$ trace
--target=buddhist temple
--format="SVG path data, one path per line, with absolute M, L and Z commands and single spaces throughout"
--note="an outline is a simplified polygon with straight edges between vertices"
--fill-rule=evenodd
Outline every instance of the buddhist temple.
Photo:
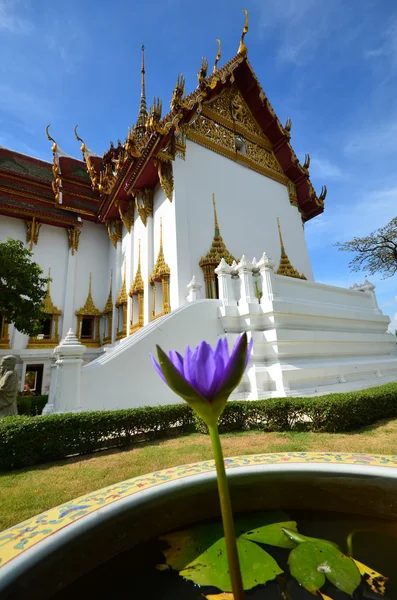
M 170 91 L 169 108 L 157 97 L 148 109 L 143 45 L 140 87 L 137 73 L 138 114 L 126 128 L 126 138 L 108 146 L 100 157 L 89 149 L 85 133 L 74 127 L 77 159 L 61 152 L 55 128 L 48 126 L 49 158 L 47 162 L 0 147 L 0 242 L 8 237 L 23 240 L 45 272 L 51 269 L 51 283 L 43 308 L 47 318 L 42 334 L 32 340 L 1 319 L 0 352 L 18 355 L 22 387 L 26 372 L 37 370 L 41 383 L 39 392 L 48 393 L 55 349 L 71 328 L 86 349 L 82 360 L 87 367 L 107 361 L 118 346 L 127 349 L 132 341 L 141 339 L 145 327 L 171 323 L 174 313 L 188 304 L 194 280 L 194 298 L 219 303 L 225 300 L 225 289 L 235 289 L 240 274 L 248 271 L 241 257 L 272 256 L 275 276 L 302 285 L 314 284 L 303 224 L 323 213 L 326 187 L 316 194 L 309 177 L 310 155 L 300 162 L 291 145 L 292 119 L 281 124 L 249 61 L 245 37 L 248 31 L 248 12 L 236 55 L 221 66 L 220 46 L 212 69 L 205 57 L 199 66 L 197 87 L 188 93 L 183 76 L 178 74 L 174 89 Z M 222 259 L 231 271 L 229 288 L 223 270 L 218 276 L 215 271 Z M 257 281 L 254 303 L 264 303 L 265 289 Z M 260 269 L 256 260 L 250 262 L 252 279 L 258 280 Z M 237 319 L 223 331 L 238 332 Z

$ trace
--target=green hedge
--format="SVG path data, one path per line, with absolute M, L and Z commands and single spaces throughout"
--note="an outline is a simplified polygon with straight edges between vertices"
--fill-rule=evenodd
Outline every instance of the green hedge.
M 71 455 L 84 454 L 107 448 L 126 446 L 138 440 L 156 439 L 167 436 L 170 432 L 183 433 L 194 431 L 205 432 L 205 425 L 192 412 L 186 403 L 166 406 L 146 407 L 135 409 L 65 414 L 38 417 L 18 416 L 0 419 L 0 469 L 17 468 L 64 458 Z M 397 417 L 397 383 L 391 383 L 383 386 L 355 392 L 308 398 L 288 398 L 253 401 L 229 401 L 219 423 L 221 433 L 247 430 L 286 431 L 298 428 L 316 432 L 342 432 L 354 430 L 374 423 L 380 419 Z
M 183 404 L 165 406 L 149 407 L 123 410 L 77 413 L 70 413 L 37 417 L 17 416 L 0 419 L 0 469 L 17 468 L 64 458 L 71 455 L 84 454 L 107 448 L 126 446 L 139 439 L 154 439 L 164 437 L 171 431 L 182 432 L 193 431 L 193 415 L 188 406 Z
M 34 416 L 41 415 L 42 411 L 48 400 L 48 395 L 40 395 L 38 396 L 19 396 L 17 399 L 17 409 L 19 415 L 25 415 Z

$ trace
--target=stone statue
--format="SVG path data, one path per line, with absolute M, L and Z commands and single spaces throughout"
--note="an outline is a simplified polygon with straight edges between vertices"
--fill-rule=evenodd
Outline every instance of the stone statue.
M 17 404 L 18 378 L 16 373 L 14 370 L 16 363 L 16 357 L 11 355 L 2 357 L 0 364 L 0 418 L 17 414 Z

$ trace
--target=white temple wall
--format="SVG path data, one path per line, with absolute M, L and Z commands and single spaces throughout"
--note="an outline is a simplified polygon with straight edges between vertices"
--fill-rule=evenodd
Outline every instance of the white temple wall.
M 174 163 L 175 195 L 178 235 L 178 263 L 181 269 L 179 273 L 180 286 L 187 285 L 193 275 L 203 284 L 203 276 L 198 263 L 200 259 L 210 248 L 214 233 L 212 194 L 215 194 L 220 231 L 227 248 L 238 260 L 244 252 L 247 256 L 259 258 L 264 250 L 274 260 L 277 270 L 280 259 L 281 251 L 277 225 L 279 217 L 285 248 L 293 266 L 311 281 L 313 276 L 299 210 L 290 204 L 288 193 L 286 186 L 199 145 L 187 139 L 185 161 L 177 159 Z M 180 238 L 181 229 L 186 231 L 187 236 Z M 189 262 L 183 256 L 189 257 Z

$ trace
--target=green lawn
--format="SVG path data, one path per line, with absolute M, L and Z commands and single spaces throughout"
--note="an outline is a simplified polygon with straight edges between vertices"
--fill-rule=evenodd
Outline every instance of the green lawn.
M 141 443 L 127 449 L 107 451 L 77 458 L 6 473 L 0 475 L 0 531 L 45 510 L 88 492 L 125 479 L 164 468 L 212 458 L 209 437 L 204 435 L 192 434 L 155 442 Z M 266 452 L 311 451 L 360 452 L 378 454 L 397 454 L 397 420 L 389 420 L 353 433 L 343 434 L 311 433 L 306 432 L 270 433 L 253 432 L 232 434 L 223 434 L 222 439 L 225 456 L 232 456 Z

